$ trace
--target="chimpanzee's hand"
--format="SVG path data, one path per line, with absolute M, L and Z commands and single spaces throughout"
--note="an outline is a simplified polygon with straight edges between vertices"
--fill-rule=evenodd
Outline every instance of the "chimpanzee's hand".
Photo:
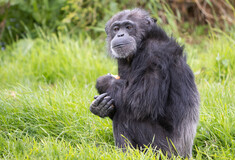
M 96 88 L 99 94 L 106 93 L 108 89 L 112 86 L 113 82 L 116 80 L 115 77 L 110 74 L 108 74 L 103 76 L 102 76 L 98 78 L 96 84 Z
M 90 107 L 90 111 L 94 114 L 99 116 L 103 118 L 109 116 L 111 117 L 113 114 L 115 110 L 115 109 L 112 103 L 113 103 L 114 100 L 109 96 L 108 97 L 107 93 L 104 93 L 100 95 L 94 97 L 95 99 L 92 103 Z

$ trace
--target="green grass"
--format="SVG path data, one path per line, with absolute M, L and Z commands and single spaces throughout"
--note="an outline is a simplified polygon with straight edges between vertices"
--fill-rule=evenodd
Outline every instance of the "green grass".
M 109 73 L 116 73 L 117 66 L 115 62 L 106 55 L 105 40 L 93 40 L 87 36 L 81 35 L 76 39 L 72 39 L 68 37 L 51 35 L 47 36 L 44 35 L 37 39 L 25 38 L 12 45 L 7 47 L 5 51 L 0 51 L 0 159 L 119 159 L 158 159 L 160 153 L 156 158 L 150 150 L 145 154 L 136 150 L 130 150 L 125 153 L 115 147 L 112 132 L 112 122 L 108 118 L 102 119 L 90 113 L 89 106 L 96 92 L 94 86 L 97 77 Z M 194 45 L 190 44 L 186 44 L 186 50 L 188 53 L 188 62 L 195 73 L 196 80 L 201 97 L 200 121 L 197 132 L 193 149 L 193 157 L 196 159 L 234 159 L 235 151 L 235 48 L 235 35 L 231 30 L 231 34 L 221 33 L 218 36 L 213 33 L 208 36 L 204 36 L 199 44 Z M 186 40 L 178 38 L 181 43 Z M 176 157 L 173 159 L 181 159 Z

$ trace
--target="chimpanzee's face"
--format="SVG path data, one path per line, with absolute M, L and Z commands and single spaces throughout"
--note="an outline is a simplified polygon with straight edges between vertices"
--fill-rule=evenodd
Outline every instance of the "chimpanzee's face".
M 136 40 L 135 40 L 134 36 L 136 31 L 136 27 L 135 23 L 129 20 L 125 20 L 121 21 L 117 21 L 112 24 L 110 28 L 110 32 L 112 39 L 110 44 L 111 54 L 116 58 L 126 58 L 132 55 L 136 52 L 137 46 Z

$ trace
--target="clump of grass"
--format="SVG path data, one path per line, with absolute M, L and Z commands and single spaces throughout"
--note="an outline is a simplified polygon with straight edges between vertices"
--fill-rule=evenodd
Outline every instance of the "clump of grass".
M 6 51 L 2 52 L 0 56 L 0 63 L 1 61 L 0 70 L 1 82 L 14 82 L 33 81 L 50 83 L 52 84 L 59 80 L 69 79 L 70 80 L 76 80 L 82 83 L 94 81 L 95 79 L 92 77 L 96 77 L 102 72 L 114 71 L 116 67 L 113 62 L 108 59 L 106 54 L 100 54 L 105 52 L 104 42 L 97 43 L 89 37 L 85 37 L 81 35 L 78 39 L 74 40 L 64 36 L 57 36 L 53 35 L 47 37 L 35 39 L 35 40 L 29 38 L 23 39 L 19 41 L 12 46 L 9 46 Z
M 234 54 L 235 46 L 235 34 L 232 33 L 234 32 L 227 33 L 219 31 L 220 30 L 212 30 L 209 36 L 204 38 L 204 42 L 201 43 L 188 54 L 190 54 L 189 58 L 189 62 L 199 79 L 205 78 L 210 82 L 214 81 L 219 82 L 223 82 L 229 81 L 234 78 L 235 72 L 235 66 L 234 68 L 235 60 L 235 52 Z M 216 33 L 220 32 L 220 34 Z

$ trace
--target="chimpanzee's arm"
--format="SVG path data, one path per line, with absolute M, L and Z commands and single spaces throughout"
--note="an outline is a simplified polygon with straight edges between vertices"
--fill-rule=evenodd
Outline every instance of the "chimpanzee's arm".
M 117 79 L 112 76 L 113 75 L 107 74 L 109 75 L 102 76 L 97 79 L 96 87 L 98 92 L 100 95 L 94 97 L 95 99 L 92 103 L 90 107 L 90 111 L 94 114 L 99 116 L 103 118 L 108 116 L 112 119 L 115 113 L 115 103 L 113 99 L 114 97 L 115 101 L 119 101 L 120 97 L 120 95 L 119 94 L 119 98 L 117 94 L 120 92 L 120 88 L 122 88 L 125 83 L 125 80 Z

